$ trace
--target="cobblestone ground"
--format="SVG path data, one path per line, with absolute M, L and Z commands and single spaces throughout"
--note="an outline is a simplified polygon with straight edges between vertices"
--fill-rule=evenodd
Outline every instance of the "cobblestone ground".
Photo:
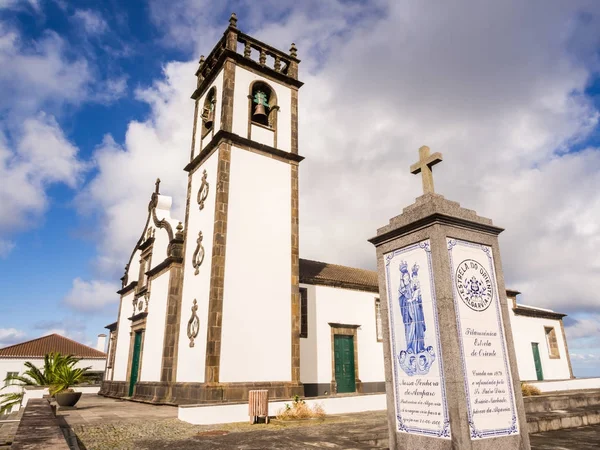
M 317 448 L 344 449 L 381 449 L 387 446 L 387 422 L 384 411 L 324 417 L 326 419 L 283 422 L 274 420 L 269 425 L 261 424 L 251 425 L 247 423 L 205 426 L 192 425 L 178 420 L 176 416 L 176 408 L 162 407 L 90 397 L 84 400 L 78 409 L 59 413 L 78 438 L 80 450 L 212 450 L 223 449 L 256 450 L 293 450 Z M 600 425 L 591 426 L 533 434 L 531 438 L 532 450 L 600 450 Z
M 365 414 L 344 416 L 331 416 L 321 420 L 288 421 L 284 422 L 273 420 L 269 425 L 261 424 L 252 425 L 243 423 L 214 426 L 196 426 L 174 419 L 167 419 L 130 422 L 120 424 L 90 425 L 78 425 L 71 427 L 79 439 L 80 449 L 92 450 L 195 449 L 239 448 L 250 449 L 341 448 L 347 449 L 354 448 L 360 449 L 373 448 L 373 426 L 380 426 L 384 438 L 387 432 L 385 421 L 382 413 Z

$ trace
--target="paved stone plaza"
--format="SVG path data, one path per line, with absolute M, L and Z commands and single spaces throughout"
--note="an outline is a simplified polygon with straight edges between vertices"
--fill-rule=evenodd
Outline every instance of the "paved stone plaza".
M 177 407 L 157 406 L 111 399 L 95 396 L 83 396 L 76 409 L 58 411 L 58 415 L 64 419 L 64 426 L 69 426 L 78 437 L 80 448 L 90 450 L 167 449 L 171 450 L 196 449 L 243 449 L 247 450 L 331 448 L 336 449 L 376 449 L 387 448 L 387 425 L 384 411 L 355 414 L 329 416 L 322 420 L 310 420 L 286 422 L 274 421 L 268 425 L 263 424 L 251 425 L 246 423 L 222 425 L 202 426 L 188 424 L 177 419 Z M 532 450 L 580 450 L 596 449 L 600 447 L 600 426 L 593 426 L 535 434 L 531 436 Z

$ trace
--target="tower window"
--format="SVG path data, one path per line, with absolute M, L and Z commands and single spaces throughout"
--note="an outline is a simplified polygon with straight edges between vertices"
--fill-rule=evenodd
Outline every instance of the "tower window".
M 206 96 L 205 99 L 201 114 L 202 120 L 202 137 L 205 137 L 208 133 L 214 129 L 214 125 L 216 104 L 216 88 L 212 87 Z
M 381 311 L 381 303 L 379 298 L 375 298 L 375 308 L 376 334 L 377 342 L 382 342 L 383 340 L 382 320 Z
M 308 338 L 308 315 L 307 292 L 307 288 L 300 288 L 300 307 L 301 311 L 300 318 L 300 338 Z

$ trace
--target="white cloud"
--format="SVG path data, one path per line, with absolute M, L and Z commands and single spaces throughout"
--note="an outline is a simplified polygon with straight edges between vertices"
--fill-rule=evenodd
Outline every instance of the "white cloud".
M 102 34 L 108 29 L 108 25 L 99 12 L 91 10 L 83 10 L 79 9 L 75 11 L 75 12 L 73 17 L 82 24 L 85 30 L 88 34 L 97 35 Z
M 600 6 L 595 4 L 543 3 L 511 1 L 475 6 L 470 2 L 378 2 L 345 8 L 346 2 L 329 1 L 318 7 L 279 2 L 272 16 L 251 12 L 248 20 L 238 11 L 239 27 L 283 49 L 294 39 L 300 48 L 300 77 L 306 84 L 300 91 L 300 153 L 307 157 L 300 167 L 301 256 L 374 269 L 374 248 L 365 241 L 419 195 L 420 181 L 407 171 L 423 143 L 444 154 L 446 161 L 435 169 L 437 191 L 507 228 L 501 236 L 503 266 L 509 287 L 523 291 L 524 302 L 570 312 L 598 308 L 600 253 L 600 152 L 596 147 L 570 153 L 598 126 L 598 112 L 584 91 L 599 65 L 594 52 L 600 44 Z M 152 105 L 152 118 L 144 123 L 131 122 L 123 146 L 108 140 L 97 150 L 98 175 L 81 195 L 82 202 L 95 206 L 103 217 L 99 264 L 120 273 L 138 237 L 155 177 L 162 178 L 164 192 L 173 196 L 179 218 L 185 199 L 185 164 L 191 139 L 193 74 L 197 64 L 167 64 L 165 78 L 138 96 Z M 163 8 L 165 3 L 155 2 L 151 6 L 155 19 L 176 46 L 186 39 L 203 50 L 216 41 L 225 26 L 192 28 L 195 19 L 207 22 L 225 11 L 202 12 L 202 8 Z
M 0 348 L 2 348 L 22 342 L 26 335 L 24 331 L 13 328 L 0 328 Z
M 106 136 L 103 143 L 93 154 L 98 174 L 79 195 L 77 203 L 83 213 L 99 213 L 98 224 L 101 235 L 97 265 L 101 273 L 115 277 L 120 275 L 141 232 L 147 213 L 147 208 L 156 178 L 161 178 L 161 193 L 174 196 L 173 217 L 183 219 L 187 180 L 182 169 L 188 161 L 193 111 L 193 102 L 189 100 L 194 85 L 189 83 L 189 74 L 194 72 L 194 64 L 171 63 L 166 66 L 164 72 L 165 78 L 147 89 L 136 91 L 137 98 L 151 105 L 152 113 L 146 122 L 130 122 L 127 132 L 124 145 L 119 147 L 110 136 Z
M 0 259 L 4 259 L 5 258 L 11 253 L 14 248 L 16 244 L 13 242 L 9 240 L 4 240 L 0 239 Z
M 41 9 L 39 0 L 0 0 L 0 9 L 23 10 L 29 7 L 36 12 L 41 12 Z
M 87 61 L 82 58 L 72 58 L 67 56 L 68 50 L 66 42 L 55 32 L 45 31 L 41 38 L 35 41 L 24 41 L 20 34 L 5 22 L 0 22 L 0 68 L 0 92 L 11 93 L 4 96 L 0 108 L 1 112 L 10 111 L 9 124 L 18 123 L 24 114 L 32 114 L 46 107 L 55 107 L 66 104 L 78 104 L 86 98 L 88 85 L 93 77 Z
M 68 141 L 54 118 L 43 113 L 34 118 L 26 119 L 21 128 L 20 134 L 16 136 L 15 151 L 9 149 L 5 138 L 0 134 L 0 191 L 0 233 L 15 232 L 24 226 L 28 226 L 45 211 L 48 202 L 45 190 L 49 185 L 60 182 L 72 187 L 76 187 L 86 166 L 77 158 L 78 149 Z M 9 243 L 4 248 L 8 249 Z
M 106 306 L 118 303 L 119 297 L 116 293 L 118 289 L 118 283 L 99 280 L 86 281 L 76 277 L 73 281 L 72 288 L 63 300 L 65 304 L 74 309 L 79 311 L 86 312 L 98 311 L 104 309 Z

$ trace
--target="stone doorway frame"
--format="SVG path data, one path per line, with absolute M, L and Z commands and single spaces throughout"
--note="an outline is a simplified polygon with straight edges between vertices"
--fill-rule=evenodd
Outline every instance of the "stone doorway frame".
M 146 318 L 149 313 L 141 313 L 131 317 L 132 323 L 130 331 L 130 340 L 126 380 L 127 385 L 128 387 L 131 379 L 131 370 L 134 346 L 136 332 L 141 332 L 141 341 L 138 372 L 138 383 L 141 381 L 140 378 L 142 367 L 146 329 Z M 135 397 L 135 389 L 134 393 L 133 397 Z
M 346 393 L 349 394 L 353 394 L 362 393 L 362 383 L 359 377 L 358 352 L 357 329 L 361 326 L 359 325 L 343 324 L 330 322 L 331 336 L 331 360 L 332 376 L 330 386 L 331 395 L 337 395 L 337 383 L 335 377 L 335 362 L 334 339 L 334 335 L 339 335 L 352 336 L 353 340 L 354 354 L 355 382 L 355 387 L 356 389 L 354 393 Z

